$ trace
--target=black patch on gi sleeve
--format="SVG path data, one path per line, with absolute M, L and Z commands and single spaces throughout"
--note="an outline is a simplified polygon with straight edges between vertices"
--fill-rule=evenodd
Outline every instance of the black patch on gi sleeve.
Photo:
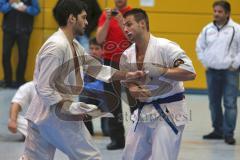
M 184 61 L 182 59 L 178 59 L 174 61 L 174 67 L 178 67 L 179 65 L 184 64 Z

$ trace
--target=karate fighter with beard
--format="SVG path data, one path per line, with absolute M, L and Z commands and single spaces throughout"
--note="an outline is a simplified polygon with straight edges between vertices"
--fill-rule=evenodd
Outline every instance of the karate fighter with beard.
M 140 83 L 136 81 L 122 81 L 129 89 L 132 96 L 138 99 L 137 108 L 134 112 L 132 119 L 134 122 L 130 128 L 126 140 L 126 145 L 123 154 L 123 160 L 176 160 L 179 152 L 182 134 L 183 130 L 188 118 L 187 115 L 187 110 L 184 101 L 184 89 L 182 81 L 193 80 L 196 75 L 191 61 L 180 47 L 175 43 L 169 40 L 161 38 L 158 38 L 150 34 L 149 29 L 149 22 L 148 17 L 145 11 L 141 9 L 132 9 L 124 14 L 124 30 L 128 37 L 133 43 L 123 54 L 121 58 L 120 65 L 121 70 L 126 71 L 131 71 L 142 70 L 147 73 L 147 78 Z
M 59 0 L 53 10 L 53 14 L 60 28 L 44 43 L 39 52 L 36 59 L 36 64 L 34 74 L 34 83 L 37 93 L 33 98 L 25 118 L 28 119 L 28 135 L 25 142 L 25 150 L 20 160 L 53 160 L 56 147 L 67 155 L 70 160 L 97 160 L 101 159 L 100 154 L 93 143 L 92 139 L 83 122 L 83 120 L 90 118 L 94 115 L 98 114 L 98 109 L 91 105 L 88 105 L 82 102 L 73 102 L 73 95 L 79 96 L 83 88 L 83 72 L 103 81 L 108 82 L 112 80 L 126 80 L 140 78 L 144 76 L 143 71 L 131 72 L 118 71 L 107 66 L 103 66 L 97 60 L 90 56 L 85 56 L 86 54 L 83 48 L 74 38 L 78 35 L 83 35 L 85 29 L 87 24 L 87 20 L 86 7 L 84 3 L 78 0 Z

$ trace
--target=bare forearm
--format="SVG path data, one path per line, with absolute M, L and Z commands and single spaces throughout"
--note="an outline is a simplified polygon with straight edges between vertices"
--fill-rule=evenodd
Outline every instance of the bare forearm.
M 16 121 L 19 113 L 21 110 L 21 106 L 20 105 L 16 103 L 12 103 L 10 108 L 9 117 L 10 119 Z
M 109 20 L 106 20 L 103 26 L 97 29 L 96 40 L 97 38 L 98 43 L 102 44 L 106 39 L 108 32 L 109 24 Z
M 118 80 L 126 80 L 126 76 L 127 72 L 122 71 L 118 71 L 114 73 L 111 79 L 113 80 L 111 81 Z
M 126 80 L 130 82 L 131 81 L 137 81 L 146 76 L 144 72 L 142 71 L 129 72 L 121 71 L 117 71 L 112 75 L 111 80 L 115 81 L 113 80 Z
M 183 81 L 194 80 L 196 76 L 196 74 L 180 68 L 169 68 L 165 74 L 164 77 L 170 79 L 179 81 Z

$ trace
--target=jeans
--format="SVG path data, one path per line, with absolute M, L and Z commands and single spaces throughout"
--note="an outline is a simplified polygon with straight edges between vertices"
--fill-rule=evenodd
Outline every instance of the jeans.
M 211 113 L 212 125 L 215 131 L 219 133 L 220 134 L 224 134 L 224 136 L 233 136 L 236 125 L 237 115 L 237 101 L 239 82 L 239 72 L 237 71 L 222 70 L 208 69 L 206 72 L 208 89 L 209 105 Z M 223 114 L 222 105 L 222 98 L 225 111 Z

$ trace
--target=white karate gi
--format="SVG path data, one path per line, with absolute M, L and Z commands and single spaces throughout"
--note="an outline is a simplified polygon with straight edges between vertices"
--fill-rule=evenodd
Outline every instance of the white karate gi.
M 26 117 L 29 120 L 28 135 L 25 142 L 25 149 L 22 159 L 41 160 L 52 160 L 56 149 L 57 148 L 66 154 L 70 160 L 97 160 L 101 159 L 100 153 L 94 144 L 92 139 L 83 122 L 74 120 L 70 118 L 66 120 L 59 118 L 55 111 L 55 104 L 57 104 L 64 99 L 73 99 L 73 95 L 65 94 L 53 89 L 54 85 L 52 86 L 51 76 L 55 73 L 56 69 L 58 69 L 59 75 L 64 77 L 66 69 L 62 65 L 74 58 L 68 40 L 63 31 L 60 29 L 50 37 L 41 48 L 37 56 L 34 74 L 34 82 L 37 93 L 34 97 L 32 102 L 29 107 Z M 84 68 L 80 64 L 89 64 L 91 65 L 95 63 L 94 59 L 82 59 L 85 51 L 75 39 L 73 43 L 76 53 L 79 58 L 80 72 L 79 75 L 75 73 L 74 70 L 64 79 L 64 84 L 73 86 L 80 83 L 76 78 L 77 76 L 81 76 L 81 83 L 83 83 L 83 74 Z M 97 71 L 93 70 L 88 73 L 101 80 L 108 82 L 115 72 L 111 67 L 103 66 L 99 74 L 93 73 Z
M 176 135 L 167 123 L 162 119 L 160 119 L 159 115 L 153 105 L 145 105 L 142 110 L 140 117 L 141 117 L 135 132 L 134 131 L 138 117 L 138 110 L 135 110 L 132 119 L 134 122 L 130 128 L 127 135 L 125 148 L 123 154 L 123 160 L 176 160 L 179 152 L 182 134 L 184 127 L 188 119 L 188 111 L 183 100 L 175 102 L 160 104 L 161 108 L 166 112 L 166 108 L 170 113 L 165 113 L 171 116 L 178 129 L 179 133 Z M 176 44 L 166 39 L 158 38 L 151 35 L 144 59 L 144 63 L 155 63 L 168 68 L 172 68 L 178 59 L 182 60 L 185 64 L 180 64 L 179 68 L 195 73 L 191 60 L 186 56 L 184 51 Z M 147 103 L 160 98 L 165 98 L 184 91 L 183 82 L 172 80 L 162 77 L 153 77 L 145 86 L 151 90 L 154 95 L 146 100 Z M 121 70 L 128 70 L 133 71 L 137 70 L 136 59 L 136 51 L 135 44 L 133 44 L 122 54 L 120 65 Z
M 28 107 L 30 104 L 33 97 L 36 93 L 33 81 L 31 81 L 24 84 L 18 89 L 13 98 L 11 102 L 12 103 L 18 103 L 21 107 L 23 113 L 25 113 L 27 111 Z M 28 122 L 27 121 L 24 117 L 23 115 L 19 114 L 17 118 L 17 130 L 23 134 L 23 135 L 27 136 L 27 126 Z

